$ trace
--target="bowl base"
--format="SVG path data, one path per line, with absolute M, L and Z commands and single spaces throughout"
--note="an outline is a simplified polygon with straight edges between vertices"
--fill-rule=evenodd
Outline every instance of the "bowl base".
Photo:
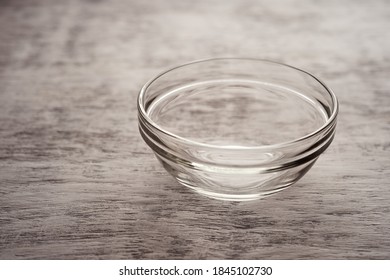
M 261 192 L 254 193 L 248 194 L 235 194 L 221 193 L 209 191 L 205 190 L 198 186 L 194 186 L 180 179 L 176 178 L 178 182 L 182 185 L 203 196 L 214 199 L 225 201 L 235 201 L 240 202 L 258 200 L 262 199 L 277 193 L 290 187 L 294 182 L 284 185 L 275 187 L 274 189 Z
M 189 167 L 185 167 L 169 161 L 155 154 L 163 166 L 180 184 L 185 186 L 197 193 L 207 197 L 219 200 L 232 201 L 248 201 L 262 199 L 285 189 L 297 182 L 313 165 L 317 158 L 303 164 L 285 170 L 266 173 L 262 173 L 257 170 L 247 171 L 249 170 L 236 169 L 232 168 L 230 173 L 226 172 L 215 172 L 205 169 L 194 169 Z

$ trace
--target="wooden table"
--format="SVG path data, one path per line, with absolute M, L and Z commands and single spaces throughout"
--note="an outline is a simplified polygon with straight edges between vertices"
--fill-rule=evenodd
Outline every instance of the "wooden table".
M 388 1 L 206 1 L 89 1 L 14 0 L 0 2 L 0 259 L 314 259 L 381 259 L 390 257 L 390 109 L 390 6 Z M 311 71 L 323 79 L 339 97 L 341 108 L 336 139 L 308 174 L 292 188 L 264 200 L 248 203 L 223 202 L 204 198 L 179 185 L 163 170 L 139 135 L 137 125 L 136 98 L 140 87 L 150 78 L 168 67 L 196 59 L 226 56 L 260 57 L 284 62 Z

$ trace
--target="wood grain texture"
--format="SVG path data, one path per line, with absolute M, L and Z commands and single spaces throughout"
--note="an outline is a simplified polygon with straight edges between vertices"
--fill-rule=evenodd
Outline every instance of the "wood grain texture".
M 327 259 L 390 259 L 390 136 L 390 21 L 390 6 L 388 1 L 196 1 L 90 1 L 12 0 L 0 2 L 0 259 Z M 139 89 L 149 78 L 168 67 L 196 59 L 216 56 L 259 57 L 282 61 L 313 72 L 323 79 L 339 97 L 341 108 L 336 139 L 308 174 L 292 188 L 264 200 L 248 203 L 220 202 L 201 197 L 182 187 L 163 170 L 139 135 L 137 126 L 136 97 Z

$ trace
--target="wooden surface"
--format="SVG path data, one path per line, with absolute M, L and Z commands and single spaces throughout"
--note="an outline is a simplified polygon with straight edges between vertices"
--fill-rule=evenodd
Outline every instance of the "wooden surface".
M 390 258 L 390 122 L 390 5 L 388 1 L 140 1 L 92 1 L 10 0 L 0 2 L 0 259 L 7 259 L 245 259 L 377 259 Z M 150 78 L 168 67 L 196 59 L 226 56 L 260 57 L 281 61 L 311 71 L 323 79 L 339 97 L 341 108 L 336 138 L 333 143 L 308 174 L 292 188 L 264 200 L 250 203 L 230 203 L 207 199 L 193 193 L 176 183 L 161 167 L 139 135 L 137 126 L 136 97 L 139 89 Z

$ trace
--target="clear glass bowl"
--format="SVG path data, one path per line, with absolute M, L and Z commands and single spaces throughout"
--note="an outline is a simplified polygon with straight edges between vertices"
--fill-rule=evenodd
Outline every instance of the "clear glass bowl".
M 329 88 L 311 74 L 291 66 L 265 60 L 253 59 L 220 58 L 193 62 L 169 70 L 157 76 L 143 87 L 138 98 L 139 126 L 142 137 L 154 152 L 163 166 L 178 182 L 203 195 L 218 199 L 240 201 L 258 199 L 286 188 L 301 178 L 311 167 L 320 155 L 332 142 L 335 132 L 338 103 L 336 97 Z

